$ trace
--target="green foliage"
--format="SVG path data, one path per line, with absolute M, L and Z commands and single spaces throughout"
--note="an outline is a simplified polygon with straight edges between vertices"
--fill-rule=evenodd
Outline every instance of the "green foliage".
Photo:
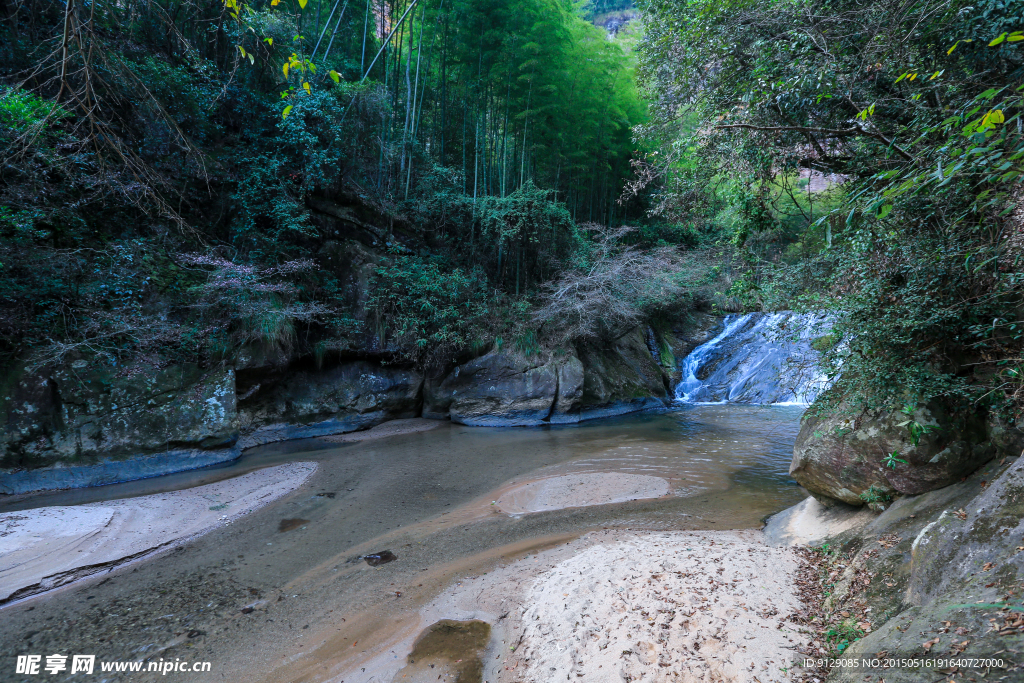
M 673 152 L 644 162 L 643 171 L 668 203 L 658 210 L 711 221 L 728 215 L 733 242 L 747 254 L 748 272 L 731 290 L 748 308 L 831 308 L 836 311 L 835 342 L 826 351 L 829 373 L 843 375 L 849 401 L 894 409 L 938 397 L 951 403 L 983 400 L 987 406 L 1024 405 L 1020 381 L 992 371 L 1019 355 L 1024 341 L 1014 308 L 1021 294 L 1020 251 L 1007 236 L 1015 231 L 1010 214 L 1018 200 L 1024 141 L 1020 126 L 1024 41 L 1008 41 L 1020 28 L 1016 5 L 996 2 L 946 4 L 933 0 L 911 7 L 888 2 L 859 4 L 845 0 L 782 3 L 645 0 L 646 36 L 640 50 L 640 72 L 645 88 L 655 98 L 654 121 L 641 132 Z M 810 192 L 809 173 L 833 187 Z M 829 36 L 826 51 L 815 36 Z M 864 30 L 845 31 L 852 21 Z M 733 209 L 720 208 L 723 197 Z
M 907 464 L 908 461 L 899 457 L 899 451 L 893 451 L 893 452 L 884 456 L 883 463 L 888 468 L 895 470 L 899 464 Z
M 859 498 L 866 504 L 872 504 L 885 503 L 891 500 L 892 496 L 888 492 L 873 485 L 859 494 Z
M 827 558 L 834 558 L 839 556 L 839 552 L 828 543 L 827 542 L 818 546 L 814 546 L 811 550 Z
M 459 268 L 450 269 L 434 259 L 394 252 L 387 262 L 376 269 L 375 280 L 367 306 L 375 316 L 378 335 L 383 342 L 392 342 L 409 349 L 408 353 L 418 360 L 429 362 L 449 362 L 452 355 L 470 346 L 474 339 L 486 333 L 490 301 L 485 280 L 479 271 L 465 271 Z
M 156 2 L 61 6 L 26 0 L 5 17 L 0 81 L 25 85 L 0 90 L 0 297 L 1 360 L 30 357 L 41 365 L 83 356 L 118 365 L 146 353 L 155 361 L 227 362 L 246 345 L 311 356 L 318 363 L 353 344 L 363 321 L 375 326 L 389 353 L 423 362 L 446 362 L 503 340 L 522 355 L 537 354 L 550 340 L 534 316 L 546 284 L 603 263 L 583 223 L 593 220 L 615 225 L 643 214 L 645 200 L 617 203 L 635 149 L 632 128 L 646 119 L 646 106 L 637 94 L 631 55 L 581 16 L 581 7 L 561 0 L 403 0 L 378 6 L 352 2 L 328 21 L 333 3 Z M 620 322 L 694 301 L 689 287 L 707 271 L 697 257 L 690 268 L 653 268 L 620 287 L 606 277 L 600 287 L 620 302 L 632 297 Z M 697 222 L 666 219 L 621 245 L 639 258 L 649 248 L 672 267 L 676 245 L 698 246 L 707 234 Z
M 937 430 L 936 426 L 923 424 L 918 422 L 913 418 L 916 410 L 916 405 L 906 405 L 900 411 L 909 418 L 897 426 L 907 427 L 910 439 L 914 446 L 919 445 L 921 437 Z
M 864 636 L 866 632 L 858 626 L 856 618 L 852 617 L 848 617 L 834 624 L 826 631 L 825 636 L 826 642 L 834 649 L 837 654 L 841 654 L 849 646 Z
M 811 347 L 820 353 L 826 352 L 832 349 L 837 344 L 839 340 L 837 336 L 833 334 L 827 334 L 814 338 L 811 342 Z
M 498 282 L 506 283 L 518 295 L 527 285 L 546 279 L 554 273 L 559 262 L 570 260 L 583 250 L 583 240 L 565 207 L 551 200 L 549 192 L 537 188 L 530 180 L 525 185 L 506 197 L 486 197 L 479 205 L 477 220 L 480 226 L 481 236 L 494 251 L 483 256 L 491 263 Z
M 1 88 L 0 93 L 0 125 L 9 128 L 18 133 L 22 133 L 41 126 L 47 123 L 52 124 L 69 117 L 70 113 L 55 102 L 44 99 L 31 92 L 14 88 Z
M 194 142 L 200 143 L 217 133 L 217 125 L 209 115 L 211 104 L 215 103 L 222 86 L 215 66 L 210 61 L 191 59 L 192 63 L 176 65 L 158 57 L 147 55 L 135 61 L 126 62 L 137 77 L 153 95 L 153 99 L 140 98 L 139 106 L 149 110 L 147 118 L 158 119 L 155 109 L 162 108 L 176 125 Z
M 330 307 L 316 302 L 302 301 L 296 280 L 316 269 L 315 264 L 307 260 L 288 261 L 272 268 L 259 268 L 244 264 L 239 265 L 225 259 L 202 255 L 184 255 L 182 263 L 205 273 L 205 278 L 190 289 L 197 301 L 196 308 L 207 322 L 235 347 L 256 343 L 270 350 L 290 350 L 296 341 L 296 324 L 322 322 L 332 314 Z
M 300 200 L 297 186 L 301 179 L 300 167 L 288 156 L 280 152 L 265 152 L 242 149 L 239 154 L 239 166 L 244 175 L 231 199 L 235 209 L 230 226 L 230 241 L 233 246 L 257 261 L 272 262 L 288 242 L 312 235 L 314 230 L 309 220 L 309 212 Z
M 633 7 L 633 0 L 588 0 L 583 5 L 583 10 L 586 16 L 589 18 L 606 13 L 630 9 Z
M 541 348 L 536 330 L 527 330 L 516 337 L 514 344 L 517 351 L 522 355 L 526 357 L 531 357 L 537 355 Z

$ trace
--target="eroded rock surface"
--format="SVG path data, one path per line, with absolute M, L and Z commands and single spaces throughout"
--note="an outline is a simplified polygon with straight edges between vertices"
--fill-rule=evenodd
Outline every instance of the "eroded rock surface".
M 670 380 L 648 348 L 644 330 L 636 328 L 618 340 L 606 346 L 585 345 L 579 349 L 579 356 L 584 368 L 581 402 L 581 418 L 586 419 L 628 413 L 663 404 L 669 397 Z
M 154 368 L 143 363 L 120 368 L 79 359 L 49 372 L 21 372 L 13 375 L 13 387 L 5 398 L 0 437 L 0 493 L 19 493 L 42 489 L 99 485 L 207 466 L 238 458 L 237 440 L 235 374 L 231 368 L 202 369 L 192 364 Z
M 252 373 L 245 377 L 249 386 L 242 385 L 238 388 L 245 398 L 239 401 L 239 425 L 245 434 L 240 443 L 243 448 L 284 440 L 338 434 L 372 427 L 387 420 L 417 417 L 420 411 L 423 376 L 414 370 L 397 366 L 386 366 L 366 361 L 353 361 L 322 369 L 283 369 L 275 375 Z
M 886 498 L 896 493 L 919 494 L 956 483 L 991 459 L 996 451 L 989 439 L 985 414 L 975 410 L 950 411 L 937 404 L 918 408 L 912 416 L 879 410 L 852 411 L 841 405 L 834 413 L 819 416 L 814 405 L 808 410 L 796 441 L 790 473 L 799 483 L 814 494 L 858 506 L 875 497 Z M 905 423 L 910 419 L 932 430 L 915 441 Z M 887 458 L 895 453 L 895 460 Z
M 387 361 L 388 355 L 378 349 L 370 359 L 346 359 L 338 352 L 321 364 L 310 357 L 290 358 L 283 349 L 240 348 L 235 366 L 206 369 L 193 365 L 121 368 L 80 360 L 56 371 L 18 374 L 7 396 L 0 437 L 0 493 L 24 493 L 38 490 L 107 484 L 208 466 L 236 459 L 245 448 L 285 440 L 336 435 L 367 429 L 391 420 L 424 417 L 475 426 L 523 426 L 567 423 L 663 406 L 668 396 L 669 374 L 659 357 L 672 358 L 671 349 L 648 328 L 637 328 L 614 343 L 577 349 L 568 348 L 527 356 L 499 348 L 447 371 L 426 375 L 415 369 Z
M 990 669 L 961 667 L 966 677 L 1019 681 L 1024 673 L 1024 661 L 1020 654 L 1024 640 L 1020 585 L 1024 566 L 1024 458 L 999 457 L 961 482 L 920 495 L 900 497 L 878 516 L 848 509 L 818 510 L 818 517 L 827 522 L 837 515 L 845 517 L 844 530 L 815 540 L 814 545 L 828 543 L 834 568 L 828 579 L 830 593 L 823 610 L 834 617 L 848 615 L 861 626 L 860 637 L 842 655 L 853 660 L 894 658 L 922 662 L 927 658 L 994 659 L 1003 663 Z M 827 680 L 831 683 L 860 683 L 866 679 L 905 683 L 945 679 L 937 668 L 910 665 L 901 667 L 858 669 L 833 668 Z M 808 504 L 804 503 L 768 522 L 769 530 L 791 518 Z
M 435 387 L 430 388 L 429 413 L 440 416 L 448 412 L 453 422 L 475 426 L 527 426 L 578 420 L 579 404 L 583 381 L 583 367 L 576 355 L 568 354 L 526 358 L 510 352 L 494 351 L 457 367 Z

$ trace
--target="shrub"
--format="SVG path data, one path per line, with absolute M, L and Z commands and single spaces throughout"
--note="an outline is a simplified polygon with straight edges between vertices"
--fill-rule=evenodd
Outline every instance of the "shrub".
M 55 102 L 44 99 L 30 92 L 14 88 L 5 88 L 0 93 L 0 124 L 21 133 L 35 127 L 41 127 L 48 123 L 70 117 L 70 113 Z
M 714 279 L 715 273 L 702 252 L 681 252 L 673 247 L 641 248 L 623 245 L 623 239 L 636 229 L 629 227 L 611 229 L 591 224 L 584 227 L 592 236 L 589 252 L 578 267 L 565 270 L 553 281 L 544 286 L 533 319 L 553 343 L 617 338 L 646 319 L 673 308 L 687 308 L 697 294 Z
M 891 494 L 884 490 L 873 485 L 870 485 L 868 489 L 860 493 L 859 497 L 864 503 L 869 504 L 885 503 L 891 500 L 892 498 Z
M 292 281 L 294 276 L 316 270 L 315 264 L 307 260 L 288 261 L 276 267 L 262 268 L 251 265 L 239 264 L 217 257 L 193 254 L 182 257 L 183 263 L 206 272 L 206 280 L 191 290 L 199 302 L 194 306 L 214 328 L 226 333 L 233 347 L 257 342 L 267 348 L 289 350 L 296 341 L 296 325 L 320 322 L 331 316 L 333 310 L 325 304 L 300 300 L 298 286 Z
M 489 300 L 486 280 L 478 270 L 468 271 L 458 268 L 449 269 L 438 259 L 394 252 L 386 263 L 377 268 L 367 304 L 375 319 L 379 339 L 396 345 L 409 357 L 429 363 L 447 361 L 453 355 L 470 346 L 483 331 L 484 323 L 489 311 Z

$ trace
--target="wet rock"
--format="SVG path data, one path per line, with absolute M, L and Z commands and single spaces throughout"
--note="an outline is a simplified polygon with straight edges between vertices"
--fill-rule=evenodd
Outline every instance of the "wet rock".
M 457 367 L 438 384 L 430 387 L 424 414 L 448 412 L 453 422 L 475 426 L 527 426 L 563 421 L 575 421 L 570 416 L 579 411 L 579 401 L 582 391 L 583 369 L 579 359 L 572 353 L 545 355 L 527 358 L 510 351 L 494 351 Z
M 279 521 L 278 532 L 285 532 L 299 528 L 309 523 L 309 520 L 294 518 L 289 519 L 283 519 Z
M 755 313 L 727 316 L 712 338 L 684 358 L 682 365 L 682 378 L 676 395 L 689 402 L 722 402 L 756 404 L 790 403 L 806 403 L 814 400 L 829 381 L 819 368 L 819 353 L 812 348 L 813 339 L 832 328 L 832 322 L 829 314 L 783 311 L 774 313 Z
M 42 489 L 100 485 L 197 468 L 238 458 L 239 452 L 234 446 L 237 436 L 234 370 L 222 368 L 205 369 L 189 364 L 155 368 L 141 361 L 128 367 L 117 367 L 81 358 L 44 374 L 21 371 L 15 378 L 15 387 L 6 397 L 0 421 L 0 475 L 0 492 L 19 493 Z M 40 469 L 70 460 L 73 464 L 52 469 Z
M 705 313 L 693 312 L 688 315 L 661 335 L 675 359 L 683 359 L 699 346 L 713 338 L 717 332 L 721 330 L 723 323 L 723 317 Z
M 284 440 L 332 435 L 368 428 L 392 419 L 416 417 L 420 411 L 423 376 L 410 368 L 382 365 L 368 361 L 343 362 L 329 369 L 285 368 L 270 374 L 260 371 L 249 371 L 241 375 L 239 390 L 244 393 L 246 385 L 260 386 L 260 390 L 239 402 L 239 426 L 246 434 L 238 444 L 244 448 Z
M 365 555 L 363 558 L 369 566 L 375 567 L 397 560 L 397 556 L 389 550 L 385 550 L 376 553 Z
M 992 458 L 997 451 L 989 440 L 985 414 L 973 408 L 951 409 L 935 403 L 917 409 L 910 418 L 931 430 L 915 443 L 905 423 L 909 417 L 903 413 L 869 409 L 853 410 L 844 404 L 829 415 L 817 415 L 815 405 L 807 411 L 795 444 L 790 475 L 813 494 L 859 506 L 876 496 L 886 500 L 896 494 L 920 494 L 950 485 L 973 472 Z M 888 461 L 887 456 L 896 452 L 904 462 Z
M 644 329 L 638 327 L 614 342 L 602 345 L 590 344 L 581 345 L 577 350 L 583 366 L 583 387 L 580 399 L 580 419 L 584 420 L 627 413 L 654 407 L 662 407 L 669 397 L 670 378 L 648 348 Z

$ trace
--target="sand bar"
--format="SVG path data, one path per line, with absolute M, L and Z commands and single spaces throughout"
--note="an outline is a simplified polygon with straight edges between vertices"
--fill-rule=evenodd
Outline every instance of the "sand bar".
M 448 423 L 444 421 L 420 418 L 390 420 L 369 429 L 321 437 L 323 441 L 338 443 L 345 443 L 365 441 L 432 430 Z
M 528 482 L 504 491 L 497 500 L 497 507 L 508 514 L 519 514 L 569 508 L 617 503 L 641 499 L 658 498 L 671 493 L 669 481 L 659 477 L 617 472 L 598 472 L 556 476 Z
M 59 587 L 167 549 L 232 521 L 298 488 L 317 468 L 316 463 L 300 462 L 263 469 L 234 478 L 185 490 L 76 506 L 54 506 L 0 514 L 0 605 Z

